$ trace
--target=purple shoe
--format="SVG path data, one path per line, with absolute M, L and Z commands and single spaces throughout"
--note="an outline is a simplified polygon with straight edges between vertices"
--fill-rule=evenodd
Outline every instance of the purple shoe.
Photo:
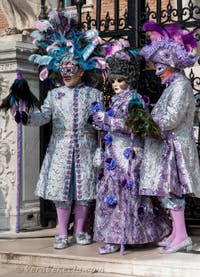
M 107 254 L 116 252 L 120 249 L 120 245 L 116 244 L 105 244 L 104 246 L 100 247 L 99 248 L 99 254 Z

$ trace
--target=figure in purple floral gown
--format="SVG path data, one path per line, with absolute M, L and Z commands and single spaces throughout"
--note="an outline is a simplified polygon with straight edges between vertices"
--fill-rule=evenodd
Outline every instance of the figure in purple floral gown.
M 121 255 L 123 252 L 125 244 L 143 244 L 158 241 L 170 232 L 170 226 L 167 216 L 160 206 L 156 198 L 152 198 L 145 196 L 138 196 L 138 187 L 140 175 L 140 166 L 142 158 L 143 146 L 143 140 L 140 136 L 135 136 L 126 125 L 125 121 L 128 111 L 129 101 L 137 101 L 139 105 L 145 108 L 146 103 L 141 95 L 137 93 L 136 89 L 139 76 L 140 68 L 139 56 L 133 51 L 127 49 L 116 52 L 114 56 L 110 58 L 109 63 L 111 72 L 110 76 L 113 89 L 115 93 L 111 100 L 111 104 L 107 111 L 94 111 L 93 118 L 95 128 L 106 131 L 104 136 L 105 148 L 104 173 L 99 186 L 97 198 L 95 219 L 94 236 L 94 240 L 107 243 L 99 249 L 99 253 L 103 254 L 115 252 L 119 250 L 121 245 Z

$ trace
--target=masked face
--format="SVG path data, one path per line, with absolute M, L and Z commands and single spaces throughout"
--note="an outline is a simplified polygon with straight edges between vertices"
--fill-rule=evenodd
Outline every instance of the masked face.
M 111 83 L 112 81 L 112 87 L 115 93 L 118 94 L 124 92 L 128 87 L 128 85 L 124 79 L 120 78 L 112 78 Z
M 156 75 L 160 77 L 162 85 L 163 83 L 164 85 L 166 81 L 175 71 L 175 69 L 167 65 L 158 64 L 154 65 L 156 66 Z
M 60 69 L 60 71 L 61 75 L 66 86 L 71 87 L 75 87 L 81 83 L 81 78 L 83 74 L 83 72 L 78 66 L 75 62 L 71 61 L 65 61 L 61 64 Z
M 167 70 L 168 66 L 169 65 L 159 64 L 161 63 L 156 63 L 155 65 L 156 71 L 156 75 L 159 77 L 160 76 Z

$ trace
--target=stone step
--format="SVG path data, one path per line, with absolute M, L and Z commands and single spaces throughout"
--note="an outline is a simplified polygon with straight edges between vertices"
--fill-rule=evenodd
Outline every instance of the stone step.
M 159 248 L 152 245 L 126 248 L 124 256 L 120 256 L 119 252 L 107 255 L 99 255 L 97 249 L 102 244 L 96 243 L 85 246 L 81 246 L 71 243 L 69 248 L 61 250 L 55 250 L 52 246 L 52 238 L 41 238 L 0 240 L 0 263 L 5 264 L 13 264 L 22 266 L 23 268 L 31 271 L 39 267 L 45 270 L 51 270 L 70 271 L 76 274 L 81 273 L 81 277 L 85 274 L 94 274 L 90 276 L 104 275 L 106 277 L 110 275 L 114 277 L 117 275 L 123 277 L 135 276 L 146 277 L 184 277 L 199 276 L 200 268 L 200 246 L 200 239 L 199 237 L 195 239 L 195 250 L 190 253 L 179 252 L 179 253 L 165 255 L 159 254 Z
M 1 263 L 0 276 L 7 277 L 14 277 L 12 276 L 21 277 L 44 277 L 48 276 L 45 274 L 50 274 L 50 276 L 57 277 L 62 277 L 60 276 L 67 277 L 117 277 L 123 277 L 124 275 L 113 274 L 95 273 L 95 274 L 79 272 L 73 272 L 67 269 L 52 268 L 36 267 L 31 266 L 27 265 L 23 266 L 24 265 L 2 264 Z M 126 277 L 135 277 L 132 275 L 126 275 Z

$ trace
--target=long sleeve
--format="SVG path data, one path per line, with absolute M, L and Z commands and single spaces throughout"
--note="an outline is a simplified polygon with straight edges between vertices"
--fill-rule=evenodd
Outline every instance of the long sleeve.
M 106 116 L 104 121 L 110 132 L 118 132 L 127 133 L 131 133 L 131 130 L 125 125 L 125 121 L 124 118 L 117 118 Z
M 188 108 L 188 105 L 190 105 L 191 93 L 191 86 L 188 81 L 186 82 L 177 82 L 170 92 L 170 94 L 168 98 L 167 104 L 165 108 L 159 115 L 153 116 L 154 121 L 157 123 L 162 131 L 169 131 L 177 128 L 184 118 Z
M 41 107 L 41 111 L 36 111 L 32 112 L 29 116 L 28 124 L 26 125 L 33 126 L 41 126 L 50 122 L 52 114 L 52 96 L 51 91 L 49 91 L 47 96 L 44 101 L 43 105 Z
M 111 132 L 131 133 L 131 129 L 126 126 L 124 118 L 115 118 L 111 116 L 108 116 L 105 112 L 104 114 L 104 118 L 102 120 L 98 121 L 96 121 L 93 125 L 93 127 L 97 129 L 97 130 L 101 130 Z
M 93 118 L 95 122 L 94 126 L 98 129 L 110 132 L 129 133 L 127 134 L 131 133 L 131 129 L 125 124 L 125 119 L 127 115 L 128 104 L 130 100 L 132 95 L 132 91 L 127 91 L 120 95 L 116 95 L 112 98 L 112 102 L 110 107 L 109 108 L 106 112 L 102 112 L 102 111 L 96 113 Z

